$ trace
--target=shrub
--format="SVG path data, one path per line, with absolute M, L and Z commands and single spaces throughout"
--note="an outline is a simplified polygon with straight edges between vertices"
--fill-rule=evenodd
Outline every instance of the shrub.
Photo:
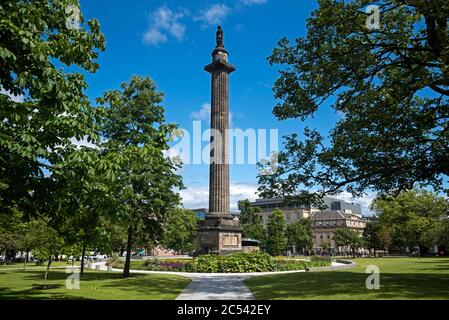
M 228 255 L 221 257 L 221 272 L 231 273 L 252 272 L 262 272 L 275 271 L 276 265 L 268 254 L 254 252 L 256 253 L 236 253 Z
M 188 270 L 193 272 L 208 273 L 213 273 L 220 272 L 219 263 L 219 256 L 215 255 L 207 254 L 205 255 L 201 255 L 196 258 L 191 262 L 187 268 Z
M 106 264 L 108 266 L 110 266 L 114 268 L 123 269 L 124 267 L 124 259 L 121 257 L 117 255 L 113 255 L 113 256 L 107 259 Z
M 309 261 L 295 261 L 281 260 L 276 262 L 277 267 L 277 271 L 283 271 L 300 270 L 304 270 L 308 271 L 310 268 L 331 266 L 331 264 L 330 260 L 326 259 L 319 259 L 321 260 Z

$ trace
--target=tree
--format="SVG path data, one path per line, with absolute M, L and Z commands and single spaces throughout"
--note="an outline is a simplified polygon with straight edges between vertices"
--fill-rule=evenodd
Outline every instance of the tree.
M 261 248 L 265 248 L 266 239 L 265 230 L 264 232 L 263 222 L 261 214 L 261 208 L 259 207 L 252 206 L 249 200 L 246 199 L 238 201 L 238 208 L 240 212 L 240 223 L 243 230 L 243 237 L 245 238 L 259 240 Z
M 286 243 L 286 224 L 283 212 L 279 209 L 274 209 L 269 218 L 267 228 L 267 244 L 266 242 L 267 252 L 271 255 L 275 256 L 280 255 L 286 250 L 287 241 Z
M 398 197 L 387 196 L 379 197 L 374 200 L 372 207 L 377 214 L 382 225 L 388 228 L 391 236 L 391 241 L 394 246 L 401 248 L 408 247 L 411 249 L 414 247 L 419 247 L 420 254 L 426 254 L 429 248 L 437 244 L 437 239 L 429 234 L 440 224 L 441 224 L 449 211 L 449 205 L 443 197 L 440 197 L 431 192 L 423 190 L 410 190 L 401 193 Z
M 334 231 L 334 235 L 333 238 L 337 247 L 349 247 L 352 253 L 353 257 L 357 256 L 356 255 L 356 250 L 361 247 L 363 246 L 363 240 L 360 233 L 354 230 L 347 228 L 338 228 Z
M 176 208 L 171 210 L 167 218 L 164 228 L 163 244 L 166 247 L 182 253 L 191 252 L 196 248 L 197 226 L 198 219 L 195 212 L 181 208 Z
M 179 203 L 179 196 L 173 189 L 182 187 L 181 177 L 174 172 L 180 167 L 169 158 L 164 156 L 164 151 L 168 150 L 168 141 L 177 126 L 165 122 L 164 109 L 160 104 L 162 100 L 162 94 L 156 90 L 156 85 L 151 79 L 134 76 L 129 83 L 123 83 L 120 90 L 114 90 L 105 93 L 102 98 L 96 99 L 103 111 L 101 121 L 101 133 L 104 138 L 100 146 L 100 157 L 119 165 L 107 175 L 115 182 L 110 189 L 114 199 L 110 199 L 117 218 L 126 226 L 128 235 L 126 249 L 127 253 L 125 263 L 123 277 L 129 277 L 130 258 L 135 235 L 137 230 L 144 230 L 148 240 L 157 240 L 162 238 L 163 224 L 169 211 Z
M 24 243 L 24 236 L 23 232 L 25 227 L 21 220 L 22 214 L 17 210 L 13 210 L 11 214 L 0 213 L 0 253 L 3 252 L 4 259 L 3 263 L 6 264 L 9 259 L 14 259 L 16 255 L 16 250 L 21 249 Z
M 295 118 L 305 121 L 323 108 L 331 108 L 341 116 L 328 136 L 312 128 L 305 128 L 303 138 L 295 132 L 285 139 L 285 150 L 278 155 L 278 170 L 272 175 L 259 175 L 259 190 L 262 197 L 296 198 L 301 191 L 317 190 L 318 197 L 328 194 L 334 194 L 345 190 L 358 197 L 370 189 L 388 193 L 397 194 L 416 185 L 427 185 L 441 191 L 443 178 L 449 176 L 449 112 L 449 31 L 448 27 L 449 5 L 448 1 L 384 0 L 374 2 L 380 10 L 380 28 L 365 27 L 371 17 L 365 10 L 370 1 L 360 0 L 319 0 L 319 7 L 307 21 L 307 35 L 292 43 L 286 38 L 281 39 L 269 59 L 269 63 L 281 65 L 280 75 L 274 86 L 274 96 L 282 101 L 272 111 L 279 120 Z
M 389 247 L 391 243 L 391 238 L 390 233 L 387 227 L 382 225 L 378 231 L 378 235 L 379 245 L 380 249 L 385 250 L 387 250 Z
M 373 250 L 374 252 L 374 256 L 376 256 L 376 250 L 381 248 L 379 236 L 380 228 L 381 226 L 376 217 L 372 217 L 366 224 L 365 228 L 363 232 L 363 238 L 365 245 L 369 250 Z
M 298 249 L 302 249 L 307 255 L 312 249 L 313 244 L 312 242 L 311 219 L 305 218 L 294 222 L 287 226 L 287 231 L 288 245 L 293 245 Z
M 68 10 L 79 6 L 78 0 L 54 1 L 43 0 L 29 1 L 3 0 L 0 9 L 0 33 L 1 37 L 0 52 L 0 143 L 0 207 L 3 212 L 10 212 L 14 208 L 21 210 L 26 215 L 35 216 L 44 211 L 54 214 L 59 213 L 47 208 L 55 204 L 54 198 L 60 193 L 65 193 L 65 183 L 71 179 L 78 179 L 66 165 L 67 158 L 76 148 L 73 139 L 95 141 L 98 137 L 93 119 L 94 112 L 84 91 L 87 87 L 84 74 L 72 71 L 78 67 L 80 71 L 93 73 L 100 67 L 95 62 L 100 51 L 104 50 L 105 39 L 100 30 L 98 21 L 90 20 L 85 23 L 80 13 L 80 28 L 75 29 L 67 27 L 66 22 L 74 10 Z M 89 168 L 89 157 L 82 158 L 78 157 L 77 162 Z
M 53 228 L 49 227 L 46 223 L 40 220 L 36 220 L 32 222 L 32 227 L 30 230 L 31 234 L 30 236 L 33 242 L 33 257 L 41 261 L 47 261 L 47 265 L 44 277 L 44 290 L 47 286 L 47 282 L 48 274 L 50 270 L 51 263 L 53 262 L 55 256 L 59 254 L 63 250 L 64 246 L 64 242 L 62 238 L 58 236 L 57 232 Z

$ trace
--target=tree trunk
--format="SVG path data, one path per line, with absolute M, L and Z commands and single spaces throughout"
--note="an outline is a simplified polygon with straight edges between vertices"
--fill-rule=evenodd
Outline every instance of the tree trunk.
M 131 252 L 132 244 L 132 235 L 133 231 L 131 225 L 128 229 L 127 249 L 126 252 L 126 258 L 124 267 L 123 278 L 127 278 L 129 277 L 130 263 Z
M 83 274 L 84 270 L 84 265 L 85 249 L 86 249 L 85 246 L 85 241 L 83 241 L 82 248 L 81 266 L 80 270 L 80 274 Z
M 50 256 L 49 259 L 46 270 L 44 280 L 44 289 L 48 288 L 47 287 L 47 279 L 50 268 L 50 266 L 52 262 L 52 256 Z

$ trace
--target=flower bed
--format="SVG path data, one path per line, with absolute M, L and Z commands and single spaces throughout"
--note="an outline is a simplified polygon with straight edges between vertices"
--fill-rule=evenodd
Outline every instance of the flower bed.
M 242 273 L 265 272 L 282 271 L 303 270 L 307 270 L 313 267 L 323 267 L 331 265 L 330 259 L 311 259 L 311 261 L 294 259 L 283 259 L 273 258 L 267 254 L 263 253 L 235 253 L 221 256 L 208 254 L 199 256 L 194 259 L 151 259 L 140 261 L 131 261 L 131 269 L 136 270 L 165 271 L 191 272 L 208 273 Z M 123 258 L 113 258 L 108 261 L 108 264 L 115 268 L 123 268 L 124 264 Z

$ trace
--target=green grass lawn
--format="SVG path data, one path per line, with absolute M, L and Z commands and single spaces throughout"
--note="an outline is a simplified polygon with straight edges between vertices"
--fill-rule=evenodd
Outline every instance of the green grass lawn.
M 43 285 L 44 271 L 31 269 L 26 271 L 21 270 L 3 271 L 0 268 L 0 300 L 9 299 L 97 299 L 114 300 L 118 299 L 122 300 L 163 299 L 175 299 L 186 286 L 190 283 L 190 279 L 184 277 L 167 275 L 150 275 L 136 274 L 127 279 L 121 279 L 122 273 L 103 272 L 91 270 L 85 270 L 85 274 L 80 276 L 80 290 L 70 290 L 66 288 L 65 281 L 69 274 L 66 274 L 64 269 L 54 269 L 50 271 L 47 284 L 55 286 L 53 288 L 44 290 L 37 290 L 32 288 Z
M 298 299 L 302 300 L 311 299 L 356 299 L 449 299 L 449 258 L 364 258 L 354 260 L 357 264 L 356 268 L 347 270 L 312 272 L 256 277 L 248 279 L 244 282 L 258 299 Z M 377 265 L 380 270 L 380 290 L 370 290 L 366 288 L 365 282 L 368 275 L 365 271 L 368 265 Z

